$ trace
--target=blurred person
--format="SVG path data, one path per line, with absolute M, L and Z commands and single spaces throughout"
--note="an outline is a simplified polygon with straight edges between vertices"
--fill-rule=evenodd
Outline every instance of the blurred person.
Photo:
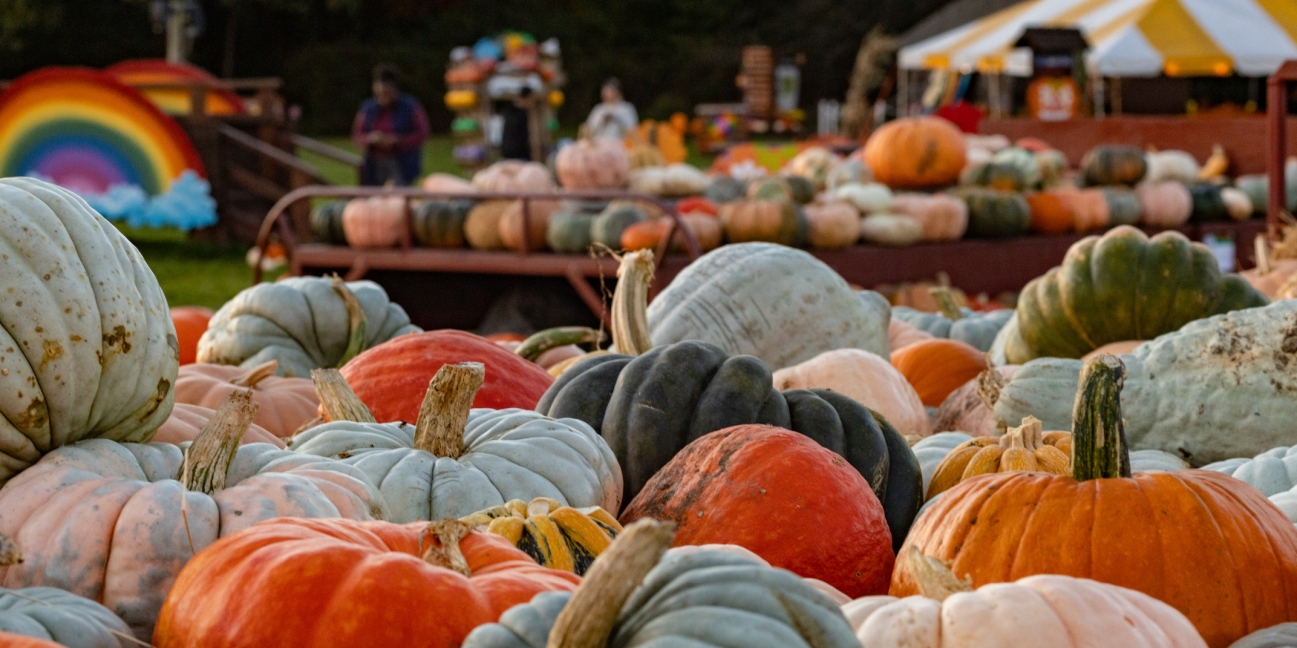
M 593 108 L 586 122 L 589 135 L 595 139 L 609 138 L 621 141 L 637 128 L 639 122 L 636 108 L 623 98 L 619 81 L 614 77 L 604 82 L 601 91 L 601 102 Z
M 373 71 L 372 97 L 363 103 L 353 122 L 352 140 L 364 150 L 364 161 L 360 170 L 360 185 L 379 186 L 391 183 L 400 186 L 409 185 L 421 175 L 422 159 L 422 147 L 430 132 L 426 112 L 418 100 L 400 91 L 398 74 L 392 66 L 380 63 Z
M 534 104 L 532 87 L 523 86 L 513 101 L 502 110 L 501 158 L 528 161 L 532 161 L 532 151 L 530 139 L 530 114 Z

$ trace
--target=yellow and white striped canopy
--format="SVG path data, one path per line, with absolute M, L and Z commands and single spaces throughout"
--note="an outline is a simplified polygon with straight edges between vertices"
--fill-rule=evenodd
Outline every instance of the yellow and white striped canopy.
M 1091 46 L 1086 58 L 1090 71 L 1107 76 L 1198 76 L 1238 74 L 1248 76 L 1264 76 L 1273 73 L 1285 59 L 1297 59 L 1297 0 L 1027 0 L 968 24 L 901 49 L 898 60 L 902 69 L 946 69 L 964 72 L 978 71 L 1030 76 L 1032 63 L 1029 49 L 1012 46 L 1028 27 L 1078 27 Z

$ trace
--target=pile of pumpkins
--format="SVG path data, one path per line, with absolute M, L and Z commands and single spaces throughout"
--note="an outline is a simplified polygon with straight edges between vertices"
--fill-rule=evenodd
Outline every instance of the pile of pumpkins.
M 597 348 L 600 332 L 571 327 L 535 332 L 513 344 L 452 330 L 423 331 L 374 283 L 304 276 L 248 288 L 214 313 L 169 308 L 149 267 L 125 237 L 71 192 L 27 178 L 0 180 L 0 207 L 16 226 L 0 229 L 13 263 L 0 320 L 13 348 L 0 356 L 0 582 L 0 646 L 38 647 L 407 645 L 452 648 L 657 645 L 858 648 L 1026 646 L 1239 648 L 1291 645 L 1297 633 L 1297 510 L 1291 466 L 1296 465 L 1297 299 L 1269 299 L 1243 277 L 1220 273 L 1206 248 L 1172 231 L 1151 236 L 1125 225 L 1076 243 L 1060 266 L 1027 285 L 1016 308 L 981 314 L 960 307 L 954 291 L 938 287 L 939 312 L 894 309 L 879 293 L 857 290 L 808 252 L 765 241 L 724 245 L 691 263 L 649 302 L 652 251 L 623 254 L 612 308 L 611 347 Z

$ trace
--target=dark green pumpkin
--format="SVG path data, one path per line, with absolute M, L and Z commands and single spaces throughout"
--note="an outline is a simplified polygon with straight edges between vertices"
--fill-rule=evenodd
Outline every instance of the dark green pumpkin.
M 1209 222 L 1224 221 L 1229 219 L 1228 212 L 1220 192 L 1220 188 L 1210 182 L 1199 182 L 1188 185 L 1189 192 L 1192 200 L 1192 209 L 1190 222 Z
M 619 460 L 625 481 L 623 502 L 630 502 L 650 478 L 690 442 L 710 432 L 737 425 L 756 423 L 772 425 L 800 432 L 844 457 L 869 483 L 884 506 L 895 546 L 899 548 L 922 502 L 922 475 L 917 461 L 900 434 L 865 407 L 845 396 L 826 390 L 775 391 L 770 368 L 754 356 L 731 356 L 715 345 L 694 341 L 659 346 L 636 358 L 616 354 L 594 357 L 571 368 L 554 382 L 535 408 L 552 418 L 573 418 L 584 421 L 600 432 Z
M 592 244 L 602 245 L 613 250 L 621 249 L 621 237 L 623 232 L 633 224 L 647 220 L 647 215 L 642 208 L 628 203 L 614 203 L 592 220 L 590 236 Z
M 551 250 L 560 253 L 585 253 L 592 244 L 591 232 L 595 216 L 587 213 L 560 211 L 551 215 L 547 225 L 546 240 Z
M 966 186 L 976 186 L 1009 191 L 1021 191 L 1027 188 L 1029 181 L 1018 165 L 1007 162 L 987 162 L 970 165 L 961 173 L 960 184 Z
M 1071 246 L 1061 265 L 1029 283 L 1021 293 L 1017 308 L 1019 342 L 1009 345 L 1007 361 L 1016 365 L 1038 357 L 1079 358 L 1102 345 L 1123 340 L 1147 340 L 1175 330 L 1194 320 L 1240 309 L 1265 305 L 1269 301 L 1237 274 L 1222 275 L 1215 257 L 1207 247 L 1171 230 L 1151 237 L 1131 226 L 1119 226 L 1101 236 L 1090 236 Z
M 1143 178 L 1147 171 L 1147 163 L 1144 152 L 1137 147 L 1128 145 L 1100 145 L 1088 151 L 1081 161 L 1081 170 L 1086 186 L 1107 185 L 1135 185 Z
M 343 200 L 335 200 L 322 203 L 313 208 L 309 218 L 313 240 L 318 243 L 341 245 L 345 245 L 346 241 L 342 225 L 342 213 L 349 201 Z
M 465 246 L 464 223 L 476 202 L 471 200 L 452 200 L 450 201 L 426 201 L 418 204 L 412 212 L 411 225 L 414 238 L 421 246 L 439 248 L 460 248 Z
M 747 183 L 730 176 L 719 176 L 712 180 L 704 190 L 704 197 L 716 204 L 731 202 L 742 199 L 747 196 Z
M 800 205 L 808 204 L 814 200 L 816 192 L 814 184 L 809 179 L 799 176 L 786 176 L 785 179 L 790 190 L 793 201 Z
M 1143 212 L 1142 205 L 1133 190 L 1123 187 L 1103 187 L 1101 190 L 1104 195 L 1110 214 L 1109 222 L 1110 226 L 1125 225 L 1133 225 L 1138 222 Z
M 968 221 L 967 236 L 971 238 L 1007 238 L 1021 235 L 1027 232 L 1031 221 L 1030 207 L 1022 194 L 1017 192 L 978 188 L 961 188 L 955 193 L 964 199 L 968 207 Z
M 747 197 L 750 200 L 781 200 L 796 203 L 791 185 L 788 178 L 780 177 L 769 177 L 754 181 L 749 185 Z

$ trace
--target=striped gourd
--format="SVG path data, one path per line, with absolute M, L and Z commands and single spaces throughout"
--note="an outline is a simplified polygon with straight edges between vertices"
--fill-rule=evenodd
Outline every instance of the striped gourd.
M 537 498 L 528 503 L 517 499 L 479 511 L 460 520 L 485 528 L 489 532 L 504 537 L 543 566 L 583 575 L 597 556 L 604 551 L 622 529 L 616 518 L 600 507 L 591 507 L 578 509 L 566 506 L 551 498 Z

